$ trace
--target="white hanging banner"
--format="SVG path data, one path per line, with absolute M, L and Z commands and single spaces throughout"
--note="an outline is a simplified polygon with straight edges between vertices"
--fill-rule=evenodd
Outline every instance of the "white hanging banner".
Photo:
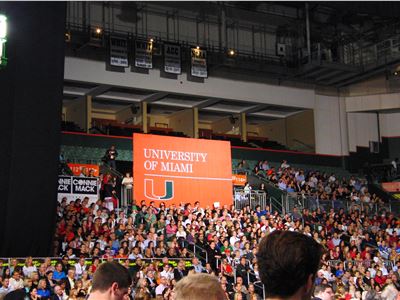
M 176 45 L 168 44 L 164 44 L 164 71 L 167 73 L 177 74 L 181 74 L 181 51 L 180 46 Z
M 153 43 L 149 41 L 141 41 L 137 40 L 136 42 L 135 40 L 135 67 L 151 69 L 153 67 L 152 64 L 152 55 Z
M 110 65 L 114 66 L 127 67 L 129 66 L 128 55 L 128 42 L 126 38 L 121 37 L 111 36 L 110 39 Z
M 191 75 L 195 77 L 207 78 L 208 77 L 207 70 L 207 55 L 206 50 L 202 50 L 197 48 L 192 48 L 191 51 Z

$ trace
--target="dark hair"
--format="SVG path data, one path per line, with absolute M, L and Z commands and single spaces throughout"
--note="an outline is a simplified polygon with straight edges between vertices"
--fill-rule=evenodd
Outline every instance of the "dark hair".
M 329 288 L 333 289 L 331 288 L 333 287 L 327 284 L 320 284 L 322 285 L 318 285 L 316 286 L 314 291 L 314 295 L 318 295 L 320 293 L 325 292 L 325 290 L 327 290 Z
M 301 233 L 288 231 L 279 231 L 277 230 L 262 239 L 259 246 L 259 250 L 257 254 L 257 261 L 259 265 L 259 269 L 261 281 L 265 284 L 266 295 L 269 297 L 289 297 L 296 293 L 300 288 L 306 284 L 308 279 L 311 274 L 315 276 L 319 266 L 323 250 L 322 246 L 311 238 Z
M 103 292 L 107 290 L 111 287 L 114 282 L 117 283 L 119 288 L 127 288 L 131 285 L 132 281 L 131 277 L 127 269 L 120 264 L 116 262 L 107 262 L 102 264 L 101 264 L 94 274 L 93 279 L 92 291 L 98 291 Z

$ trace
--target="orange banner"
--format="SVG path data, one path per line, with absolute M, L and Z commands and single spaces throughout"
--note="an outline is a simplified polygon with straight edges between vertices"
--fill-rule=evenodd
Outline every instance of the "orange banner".
M 82 164 L 72 163 L 68 163 L 68 165 L 72 171 L 75 177 L 76 176 L 81 176 L 82 173 L 85 177 L 87 177 L 91 174 L 88 173 L 91 171 L 94 173 L 92 175 L 97 177 L 99 174 L 100 170 L 98 165 L 90 164 Z
M 199 201 L 202 206 L 220 206 L 232 204 L 232 184 L 231 151 L 229 142 L 161 136 L 144 134 L 133 134 L 133 144 L 134 196 L 137 204 L 144 200 L 148 203 L 153 200 L 157 204 L 163 201 L 168 205 L 172 204 L 193 203 Z
M 232 181 L 234 186 L 245 186 L 245 184 L 247 181 L 247 175 L 243 174 L 244 175 L 240 174 L 233 174 L 232 177 Z
M 384 189 L 389 192 L 400 192 L 400 182 L 385 182 L 387 183 L 382 183 L 382 185 L 383 189 Z

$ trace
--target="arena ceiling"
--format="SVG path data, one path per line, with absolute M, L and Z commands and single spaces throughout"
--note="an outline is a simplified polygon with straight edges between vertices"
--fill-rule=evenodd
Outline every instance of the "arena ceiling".
M 237 115 L 241 113 L 246 113 L 248 122 L 252 124 L 258 124 L 273 120 L 285 118 L 305 110 L 303 108 L 299 108 L 264 104 L 213 98 L 208 98 L 189 95 L 168 93 L 157 91 L 152 91 L 129 88 L 125 88 L 70 81 L 65 81 L 63 93 L 64 95 L 63 100 L 64 106 L 87 95 L 92 95 L 92 107 L 93 111 L 115 113 L 128 107 L 133 105 L 137 105 L 144 101 L 148 103 L 149 114 L 168 116 L 172 115 L 183 110 L 197 107 L 199 110 L 199 122 L 209 123 L 227 118 L 233 115 Z

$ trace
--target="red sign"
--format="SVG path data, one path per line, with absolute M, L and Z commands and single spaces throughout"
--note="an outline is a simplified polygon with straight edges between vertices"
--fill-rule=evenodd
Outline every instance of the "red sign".
M 232 205 L 232 184 L 231 151 L 229 142 L 163 136 L 143 134 L 133 134 L 133 143 L 134 197 L 137 202 L 144 200 L 148 203 L 152 201 L 159 202 L 163 201 L 169 204 L 193 203 L 198 200 L 203 207 L 217 205 Z
M 72 171 L 74 175 L 74 176 L 78 176 L 85 175 L 83 176 L 88 177 L 90 176 L 90 172 L 92 172 L 92 176 L 96 176 L 95 177 L 99 176 L 100 169 L 98 165 L 90 164 L 82 164 L 72 163 L 68 163 L 68 165 Z

